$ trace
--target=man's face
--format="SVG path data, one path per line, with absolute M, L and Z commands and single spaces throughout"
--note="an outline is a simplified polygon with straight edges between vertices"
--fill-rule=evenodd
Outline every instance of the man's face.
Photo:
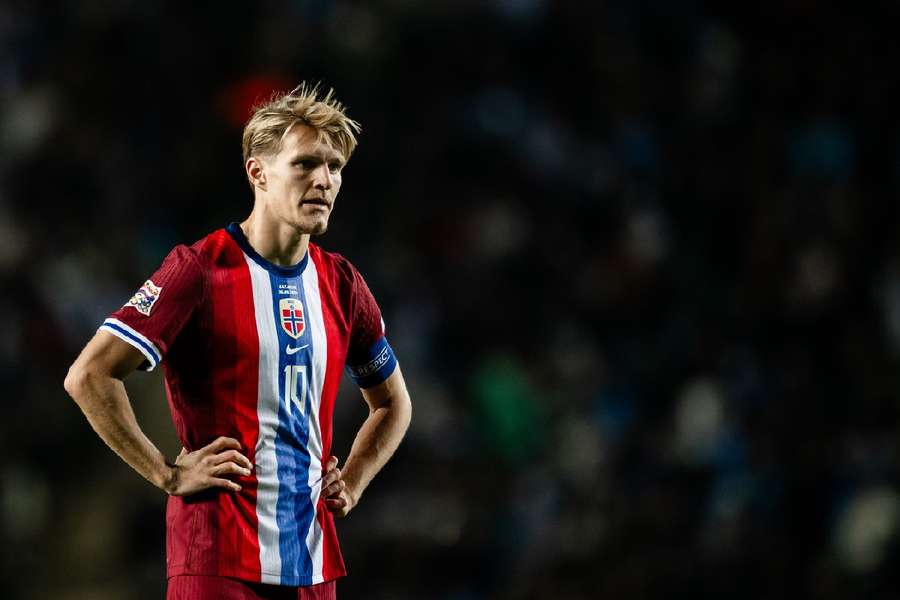
M 266 207 L 272 216 L 306 234 L 322 234 L 327 230 L 328 220 L 341 185 L 341 173 L 345 160 L 339 151 L 329 146 L 325 137 L 318 141 L 316 129 L 297 123 L 287 131 L 279 154 L 261 158 L 262 168 L 265 174 L 265 194 Z

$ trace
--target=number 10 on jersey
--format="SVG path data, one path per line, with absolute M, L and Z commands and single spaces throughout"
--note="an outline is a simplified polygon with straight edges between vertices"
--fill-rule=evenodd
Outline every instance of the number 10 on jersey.
M 284 396 L 286 412 L 291 415 L 291 404 L 296 405 L 302 414 L 305 409 L 305 401 L 307 393 L 307 388 L 306 365 L 287 365 L 284 370 L 285 380 L 285 391 Z M 299 396 L 298 393 L 298 382 L 300 385 Z

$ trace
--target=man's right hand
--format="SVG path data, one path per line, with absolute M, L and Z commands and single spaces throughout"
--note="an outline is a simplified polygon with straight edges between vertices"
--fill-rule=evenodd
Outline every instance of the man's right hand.
M 184 448 L 171 467 L 171 474 L 164 486 L 164 490 L 170 495 L 183 496 L 193 494 L 211 488 L 218 487 L 233 491 L 241 491 L 241 485 L 225 477 L 233 475 L 246 477 L 251 474 L 252 464 L 240 451 L 242 446 L 235 438 L 220 437 L 206 446 L 189 454 Z

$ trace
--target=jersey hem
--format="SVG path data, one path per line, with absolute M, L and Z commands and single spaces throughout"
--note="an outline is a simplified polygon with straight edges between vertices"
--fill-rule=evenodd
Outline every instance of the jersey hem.
M 281 573 L 257 572 L 238 570 L 223 572 L 187 569 L 184 565 L 177 565 L 167 568 L 167 579 L 177 576 L 186 575 L 194 575 L 220 577 L 228 577 L 252 583 L 265 583 L 269 585 L 277 585 L 291 587 L 305 587 L 331 581 L 346 576 L 346 570 L 342 569 L 335 575 L 327 578 L 323 575 L 316 577 L 306 577 L 284 578 Z M 261 581 L 262 574 L 281 578 L 281 583 L 275 584 Z

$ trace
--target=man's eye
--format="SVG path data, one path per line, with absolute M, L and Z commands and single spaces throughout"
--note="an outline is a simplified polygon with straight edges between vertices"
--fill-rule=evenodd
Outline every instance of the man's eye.
M 329 170 L 333 173 L 338 173 L 341 169 L 341 165 L 338 163 L 330 163 L 329 166 Z

